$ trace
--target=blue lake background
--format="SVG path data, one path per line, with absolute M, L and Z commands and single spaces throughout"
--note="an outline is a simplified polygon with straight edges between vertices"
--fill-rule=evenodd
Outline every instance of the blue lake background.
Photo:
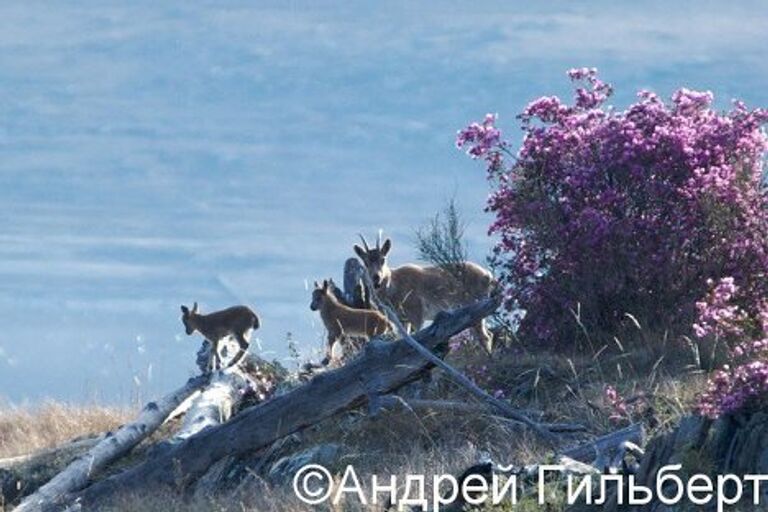
M 179 319 L 179 305 L 197 300 L 205 311 L 245 302 L 261 313 L 263 328 L 257 332 L 264 357 L 285 359 L 287 331 L 307 356 L 322 346 L 323 328 L 309 308 L 308 282 L 327 277 L 338 278 L 359 231 L 373 237 L 379 228 L 394 238 L 393 262 L 414 260 L 414 231 L 455 195 L 468 223 L 467 237 L 473 258 L 481 261 L 491 246 L 483 206 L 489 190 L 481 167 L 453 147 L 456 130 L 489 112 L 500 113 L 500 125 L 514 141 L 521 137 L 514 115 L 537 95 L 570 95 L 567 68 L 594 65 L 616 88 L 615 105 L 626 106 L 641 87 L 668 97 L 677 86 L 713 90 L 721 107 L 738 97 L 752 106 L 768 106 L 768 5 L 759 0 L 734 2 L 425 2 L 283 1 L 275 2 L 64 2 L 8 1 L 0 6 L 0 397 L 18 405 L 47 399 L 124 404 L 172 389 L 192 373 L 199 340 L 186 337 Z

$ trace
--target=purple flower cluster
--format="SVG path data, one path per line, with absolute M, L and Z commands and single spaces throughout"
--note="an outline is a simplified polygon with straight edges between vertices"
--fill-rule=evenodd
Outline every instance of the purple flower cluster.
M 709 283 L 711 290 L 705 300 L 696 303 L 698 318 L 694 326 L 694 331 L 698 337 L 715 336 L 726 341 L 731 348 L 731 361 L 736 366 L 726 365 L 710 378 L 708 388 L 700 399 L 698 406 L 700 413 L 708 417 L 715 418 L 721 415 L 739 412 L 765 397 L 768 390 L 768 363 L 765 359 L 768 348 L 768 304 L 763 300 L 759 300 L 751 315 L 733 303 L 739 298 L 739 289 L 732 278 L 727 277 L 714 284 L 710 279 Z
M 471 157 L 476 159 L 484 156 L 493 149 L 500 143 L 501 132 L 495 126 L 497 115 L 488 113 L 485 117 L 482 123 L 473 123 L 464 129 L 459 131 L 457 136 L 456 145 L 459 149 L 469 145 L 467 152 Z
M 712 289 L 706 299 L 695 304 L 698 316 L 697 322 L 693 324 L 693 329 L 696 336 L 702 338 L 712 334 L 721 337 L 743 335 L 743 326 L 747 318 L 746 314 L 738 306 L 731 303 L 738 289 L 732 277 L 723 277 L 715 287 L 712 279 L 707 280 L 707 283 Z
M 598 107 L 606 101 L 613 91 L 611 85 L 600 80 L 597 76 L 597 68 L 576 68 L 568 71 L 568 75 L 572 81 L 583 81 L 589 88 L 577 87 L 575 95 L 575 102 L 577 108 L 584 109 L 592 109 Z
M 630 414 L 626 403 L 624 399 L 613 386 L 607 385 L 604 390 L 604 396 L 611 409 L 611 413 L 609 419 L 613 422 L 618 422 L 625 418 Z
M 473 336 L 469 330 L 467 329 L 455 335 L 449 339 L 448 343 L 450 352 L 456 352 L 466 347 L 476 343 Z
M 741 411 L 765 397 L 768 390 L 768 362 L 761 360 L 756 360 L 734 368 L 726 367 L 719 371 L 711 378 L 707 391 L 702 395 L 699 405 L 699 412 L 703 415 L 714 419 L 725 414 L 732 414 Z
M 715 283 L 726 277 L 718 294 L 732 293 L 739 308 L 711 314 L 754 315 L 759 298 L 767 296 L 768 284 L 755 277 L 768 273 L 768 198 L 763 180 L 763 162 L 768 140 L 762 128 L 768 119 L 766 110 L 750 110 L 738 102 L 726 113 L 712 110 L 713 93 L 679 89 L 668 103 L 649 91 L 640 91 L 637 101 L 621 112 L 606 105 L 613 88 L 599 79 L 595 69 L 572 69 L 568 75 L 576 83 L 573 101 L 565 102 L 556 97 L 544 97 L 531 102 L 519 116 L 525 135 L 514 159 L 502 160 L 512 146 L 501 137 L 494 115 L 459 132 L 457 143 L 474 158 L 482 158 L 494 188 L 486 208 L 496 216 L 489 231 L 500 238 L 494 249 L 494 265 L 506 291 L 505 304 L 510 311 L 525 310 L 519 334 L 553 342 L 571 342 L 583 328 L 612 333 L 631 313 L 645 325 L 689 329 L 697 313 L 697 302 L 709 292 L 708 279 Z M 712 319 L 704 316 L 696 331 L 703 334 Z M 577 310 L 581 326 L 573 321 Z
M 498 115 L 487 113 L 482 123 L 473 123 L 464 129 L 459 131 L 456 140 L 456 145 L 458 149 L 467 148 L 466 152 L 471 158 L 476 159 L 483 158 L 486 162 L 489 169 L 497 170 L 502 168 L 504 163 L 502 152 L 506 150 L 505 144 L 501 139 L 501 131 L 495 127 Z

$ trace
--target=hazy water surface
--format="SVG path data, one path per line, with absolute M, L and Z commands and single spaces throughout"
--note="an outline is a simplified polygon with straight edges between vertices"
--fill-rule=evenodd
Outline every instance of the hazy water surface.
M 501 113 L 501 125 L 517 138 L 514 116 L 529 99 L 542 94 L 569 95 L 563 71 L 572 66 L 597 66 L 617 88 L 617 104 L 626 105 L 638 88 L 651 88 L 666 96 L 678 85 L 714 90 L 723 103 L 736 96 L 753 105 L 768 105 L 768 11 L 763 2 L 654 2 L 642 7 L 607 1 L 583 3 L 349 2 L 56 2 L 17 1 L 0 3 L 0 395 L 16 402 L 45 398 L 121 402 L 173 388 L 192 371 L 198 340 L 185 337 L 179 318 L 179 304 L 196 300 L 207 310 L 245 302 L 262 314 L 261 345 L 268 357 L 285 357 L 285 335 L 289 330 L 306 353 L 321 346 L 322 328 L 308 308 L 307 282 L 339 275 L 359 231 L 372 236 L 379 227 L 395 238 L 394 263 L 411 260 L 413 231 L 455 194 L 466 215 L 472 254 L 480 260 L 490 247 L 482 208 L 488 190 L 480 168 L 452 147 L 456 129 L 489 111 Z

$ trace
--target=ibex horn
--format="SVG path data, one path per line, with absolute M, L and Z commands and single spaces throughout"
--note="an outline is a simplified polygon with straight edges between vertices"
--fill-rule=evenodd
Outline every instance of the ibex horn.
M 371 251 L 370 250 L 368 245 L 365 239 L 362 234 L 359 234 L 359 236 L 366 251 L 367 252 Z
M 381 245 L 382 230 L 380 229 L 379 228 L 377 235 L 377 241 L 376 245 L 377 249 L 380 249 Z

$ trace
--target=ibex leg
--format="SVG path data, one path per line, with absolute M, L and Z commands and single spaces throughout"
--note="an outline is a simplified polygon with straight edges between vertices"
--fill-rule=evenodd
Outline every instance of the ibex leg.
M 245 356 L 250 345 L 248 340 L 242 335 L 237 335 L 236 339 L 239 345 L 239 351 L 231 361 L 229 366 L 235 366 L 239 364 Z
M 216 362 L 218 358 L 218 341 L 212 341 L 210 344 L 210 349 L 207 368 L 209 374 L 210 373 L 216 370 Z

